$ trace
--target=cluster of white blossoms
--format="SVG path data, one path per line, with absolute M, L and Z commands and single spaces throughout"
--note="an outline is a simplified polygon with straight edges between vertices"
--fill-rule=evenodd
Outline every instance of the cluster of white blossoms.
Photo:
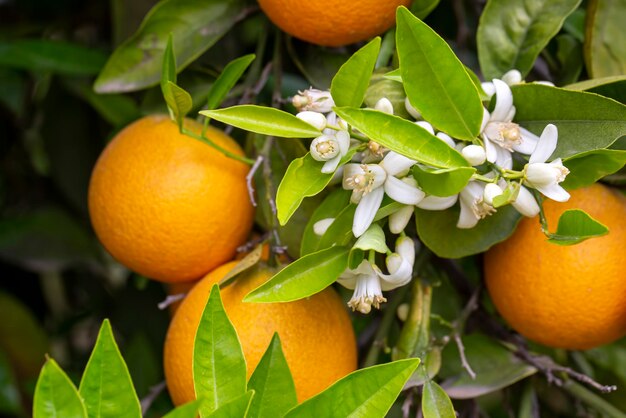
M 310 89 L 295 95 L 292 103 L 300 111 L 296 116 L 320 130 L 320 136 L 311 141 L 310 154 L 316 160 L 324 162 L 321 173 L 334 173 L 334 180 L 341 183 L 343 188 L 352 191 L 351 202 L 357 205 L 351 230 L 356 238 L 362 237 L 372 225 L 385 195 L 399 204 L 397 210 L 388 216 L 389 231 L 400 236 L 396 244 L 396 252 L 387 254 L 386 263 L 388 274 L 383 273 L 370 256 L 354 270 L 346 270 L 339 280 L 344 286 L 356 290 L 348 305 L 365 314 L 385 301 L 382 290 L 390 290 L 408 283 L 412 278 L 415 255 L 415 243 L 403 233 L 414 213 L 415 207 L 427 210 L 445 210 L 459 202 L 460 212 L 457 228 L 473 228 L 482 219 L 495 213 L 498 207 L 509 203 L 524 216 L 535 217 L 541 210 L 530 188 L 537 190 L 548 198 L 561 202 L 569 200 L 569 194 L 559 185 L 569 172 L 560 159 L 547 162 L 557 146 L 558 132 L 555 125 L 548 124 L 539 137 L 514 122 L 516 110 L 510 85 L 524 82 L 519 71 L 511 70 L 501 78 L 482 84 L 483 89 L 490 99 L 495 96 L 495 104 L 491 113 L 485 108 L 479 137 L 471 142 L 455 139 L 443 132 L 437 132 L 406 99 L 405 106 L 417 125 L 459 152 L 478 171 L 458 195 L 442 197 L 427 194 L 421 189 L 411 170 L 418 162 L 381 146 L 350 127 L 333 112 L 334 102 L 329 91 Z M 375 105 L 375 109 L 390 114 L 394 113 L 392 102 L 382 97 Z M 317 222 L 313 230 L 322 236 L 334 220 L 330 218 Z M 517 154 L 529 159 L 522 170 L 513 170 L 514 157 Z M 497 204 L 493 200 L 502 195 L 506 196 L 506 200 Z

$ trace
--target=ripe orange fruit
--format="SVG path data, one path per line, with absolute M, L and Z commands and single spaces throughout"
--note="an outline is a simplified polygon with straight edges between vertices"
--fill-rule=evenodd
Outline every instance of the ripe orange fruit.
M 357 348 L 351 322 L 344 305 L 335 291 L 331 287 L 307 299 L 285 303 L 245 303 L 241 300 L 248 293 L 269 279 L 274 273 L 271 269 L 258 265 L 243 273 L 231 284 L 221 290 L 221 296 L 226 311 L 236 330 L 242 345 L 247 364 L 249 378 L 268 346 L 274 333 L 279 332 L 283 350 L 293 376 L 298 398 L 300 402 L 320 392 L 338 379 L 355 370 L 357 366 Z M 199 282 L 181 303 L 169 327 L 164 348 L 164 368 L 168 389 L 174 403 L 178 405 L 195 399 L 192 374 L 193 343 L 202 312 L 209 298 L 211 287 L 229 272 L 237 263 L 231 262 L 216 269 Z
M 165 282 L 175 282 L 197 279 L 234 256 L 237 247 L 246 239 L 253 221 L 253 208 L 250 202 L 245 178 L 249 168 L 243 163 L 227 157 L 210 146 L 180 133 L 177 125 L 164 115 L 145 117 L 124 128 L 107 146 L 95 165 L 89 187 L 89 211 L 95 232 L 104 246 L 118 261 L 142 275 Z M 208 128 L 206 136 L 220 146 L 240 156 L 244 152 L 234 140 L 217 129 Z M 184 127 L 199 134 L 203 125 L 186 119 Z
M 351 1 L 339 0 L 258 0 L 260 7 L 273 23 L 286 32 L 297 38 L 319 45 L 336 47 L 368 39 L 382 33 L 391 27 L 395 22 L 396 8 L 402 5 L 408 6 L 412 0 L 369 0 Z
M 598 238 L 593 238 L 573 246 L 562 246 L 549 243 L 541 231 L 538 219 L 523 219 L 514 234 L 506 241 L 497 245 L 487 252 L 484 259 L 485 277 L 488 290 L 497 309 L 507 322 L 517 331 L 531 340 L 551 347 L 571 349 L 587 349 L 611 342 L 626 335 L 626 258 L 624 252 L 626 237 L 626 199 L 605 186 L 597 184 L 572 191 L 570 200 L 564 204 L 546 200 L 544 210 L 551 229 L 555 229 L 561 213 L 568 209 L 580 208 L 610 229 L 609 234 Z

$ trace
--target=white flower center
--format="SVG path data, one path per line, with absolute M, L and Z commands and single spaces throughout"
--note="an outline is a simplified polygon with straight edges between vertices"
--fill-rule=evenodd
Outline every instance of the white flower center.
M 496 142 L 501 147 L 510 151 L 513 151 L 513 146 L 521 144 L 522 140 L 521 132 L 518 124 L 511 122 L 490 122 L 485 129 L 485 133 L 490 140 Z
M 372 191 L 375 179 L 375 174 L 369 168 L 365 163 L 360 166 L 364 173 L 359 173 L 347 178 L 346 183 L 350 188 L 362 194 L 366 194 Z

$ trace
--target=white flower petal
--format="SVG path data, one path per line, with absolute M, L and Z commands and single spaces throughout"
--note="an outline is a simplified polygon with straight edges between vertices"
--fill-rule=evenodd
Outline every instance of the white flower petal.
M 560 202 L 564 202 L 569 201 L 570 195 L 567 191 L 557 184 L 552 184 L 536 187 L 539 191 L 547 197 L 553 200 Z
M 421 201 L 425 197 L 425 193 L 418 188 L 406 183 L 399 179 L 393 176 L 388 176 L 384 184 L 384 190 L 387 195 L 397 202 L 409 205 L 415 205 Z
M 316 235 L 321 236 L 325 233 L 333 222 L 334 222 L 335 218 L 326 218 L 316 222 L 313 226 L 313 230 Z
M 482 81 L 481 86 L 483 90 L 487 96 L 492 97 L 496 92 L 494 84 L 491 82 L 483 82 Z
M 327 174 L 333 173 L 335 171 L 341 160 L 341 155 L 337 155 L 337 156 L 327 162 L 326 161 L 321 170 L 322 173 Z
M 388 99 L 383 97 L 377 101 L 374 107 L 375 109 L 385 113 L 393 115 L 394 113 L 393 105 L 392 104 Z
M 392 233 L 397 234 L 401 233 L 407 226 L 414 211 L 413 206 L 407 205 L 400 209 L 389 216 L 389 228 Z
M 401 259 L 399 266 L 394 273 L 386 274 L 382 273 L 379 268 L 375 265 L 375 269 L 380 279 L 381 289 L 385 291 L 389 291 L 401 286 L 405 285 L 410 282 L 412 278 L 412 274 L 413 266 L 406 261 Z M 400 256 L 396 254 L 391 254 L 396 256 L 400 259 Z
M 384 158 L 379 165 L 387 172 L 388 175 L 393 176 L 398 174 L 408 169 L 414 165 L 416 161 L 408 158 L 393 151 L 390 151 Z
M 503 121 L 510 122 L 505 118 L 509 113 L 511 108 L 513 105 L 513 96 L 510 87 L 504 82 L 498 79 L 494 79 L 493 81 L 496 91 L 496 100 L 495 107 L 490 117 L 490 121 Z
M 456 145 L 454 141 L 450 136 L 443 132 L 438 132 L 435 136 L 443 141 L 452 148 L 455 148 Z
M 556 148 L 558 139 L 558 130 L 556 126 L 552 124 L 548 124 L 544 129 L 540 137 L 535 150 L 533 152 L 529 160 L 529 163 L 544 163 L 552 154 Z
M 502 168 L 507 169 L 511 169 L 513 165 L 512 155 L 511 152 L 498 146 L 496 148 L 497 155 L 495 163 Z
M 516 112 L 516 108 L 515 106 L 511 106 L 511 107 L 505 118 L 506 121 L 511 121 L 514 119 Z
M 481 127 L 480 132 L 483 132 L 491 118 L 490 115 L 489 111 L 485 108 L 483 106 L 483 115 L 481 123 Z
M 521 136 L 521 141 L 519 144 L 513 143 L 512 148 L 517 152 L 528 155 L 532 154 L 536 147 L 539 140 L 539 137 L 535 135 L 531 132 L 525 129 L 526 128 L 519 127 Z
M 495 163 L 498 156 L 498 150 L 499 146 L 495 144 L 486 137 L 486 135 L 483 135 L 483 139 L 485 147 L 487 161 L 492 162 L 490 163 Z
M 442 197 L 431 195 L 426 197 L 415 206 L 425 210 L 443 210 L 451 207 L 455 204 L 458 199 L 458 194 L 451 196 L 446 197 Z
M 349 274 L 343 273 L 336 281 L 340 284 L 348 289 L 354 290 L 355 289 L 357 280 L 357 276 L 353 274 Z
M 411 105 L 411 104 L 408 97 L 406 97 L 405 100 L 405 108 L 410 115 L 414 118 L 417 119 L 421 119 L 421 113 Z
M 414 264 L 416 249 L 415 242 L 410 237 L 406 236 L 402 236 L 397 239 L 396 244 L 395 252 L 399 254 L 407 261 L 412 265 Z
M 484 190 L 483 194 L 483 198 L 486 203 L 490 205 L 493 205 L 493 199 L 498 196 L 503 194 L 503 190 L 500 187 L 500 186 L 494 183 L 487 183 Z
M 435 135 L 434 129 L 432 125 L 428 122 L 424 121 L 416 121 L 415 124 L 428 131 L 431 135 Z
M 340 155 L 345 156 L 348 152 L 350 145 L 350 136 L 348 132 L 344 130 L 341 130 L 336 132 L 335 137 L 339 145 Z
M 374 219 L 375 215 L 381 204 L 384 194 L 384 189 L 380 187 L 363 196 L 357 206 L 354 217 L 352 230 L 355 237 L 361 236 L 369 227 Z
M 524 216 L 533 217 L 540 213 L 540 208 L 534 197 L 528 189 L 521 185 L 520 187 L 517 198 L 512 204 L 513 207 Z
M 325 116 L 321 113 L 310 111 L 304 111 L 299 113 L 295 116 L 313 126 L 317 129 L 321 131 L 326 127 L 327 120 Z

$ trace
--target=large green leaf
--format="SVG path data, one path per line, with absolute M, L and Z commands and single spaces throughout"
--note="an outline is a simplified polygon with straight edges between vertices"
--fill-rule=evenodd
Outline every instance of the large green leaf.
M 483 219 L 472 229 L 461 229 L 456 226 L 459 216 L 459 206 L 443 211 L 431 211 L 416 209 L 417 231 L 422 242 L 436 254 L 444 258 L 459 258 L 483 252 L 495 244 L 504 240 L 512 234 L 521 216 L 511 205 L 501 208 L 494 214 Z
M 337 189 L 326 197 L 316 209 L 310 218 L 306 226 L 302 237 L 300 254 L 303 256 L 309 254 L 318 250 L 318 245 L 321 239 L 313 230 L 314 224 L 323 219 L 332 218 L 336 218 L 343 209 L 349 204 L 351 192 L 343 189 Z
M 333 222 L 322 236 L 319 241 L 317 249 L 319 250 L 329 248 L 335 245 L 349 245 L 354 238 L 352 230 L 354 217 L 357 205 L 351 204 L 344 207 L 337 215 L 337 216 Z
M 247 417 L 252 418 L 271 418 L 283 416 L 288 410 L 297 404 L 296 389 L 285 357 L 282 350 L 279 335 L 275 333 L 266 351 L 254 371 L 248 383 L 248 390 L 254 390 L 255 394 L 249 409 Z
M 524 76 L 531 70 L 538 55 L 545 47 L 553 36 L 558 33 L 567 16 L 577 8 L 581 0 L 489 0 L 481 16 L 477 33 L 477 42 L 480 67 L 486 79 L 500 78 L 504 73 L 512 69 L 518 69 Z
M 36 72 L 50 72 L 74 76 L 85 76 L 98 74 L 107 57 L 99 50 L 65 42 L 36 39 L 20 39 L 0 42 L 0 66 L 24 69 Z
M 384 417 L 396 399 L 406 382 L 419 364 L 419 359 L 414 358 L 402 360 L 358 370 L 341 379 L 321 393 L 299 405 L 287 413 L 286 418 L 346 417 L 361 417 L 366 418 Z
M 349 248 L 341 246 L 335 246 L 301 257 L 283 269 L 262 285 L 251 292 L 244 298 L 244 302 L 261 302 L 265 303 L 280 302 L 286 302 L 301 299 L 317 293 L 332 284 L 347 267 Z
M 421 112 L 424 118 L 439 130 L 443 131 L 456 138 L 472 140 L 479 134 L 483 113 L 483 106 L 478 92 L 464 66 L 445 41 L 427 25 L 417 18 L 406 8 L 400 7 L 397 12 L 397 50 L 401 73 L 407 95 L 412 105 Z
M 212 288 L 208 301 L 203 311 L 194 342 L 193 367 L 193 375 L 194 387 L 197 398 L 206 400 L 200 405 L 200 416 L 204 418 L 228 403 L 238 398 L 246 393 L 246 365 L 242 349 L 234 327 L 227 316 L 220 297 L 219 287 L 216 283 Z
M 592 78 L 596 78 L 622 75 L 626 74 L 626 42 L 624 42 L 624 23 L 626 19 L 626 2 L 622 0 L 590 0 L 587 9 L 584 50 L 587 70 Z
M 516 109 L 515 121 L 536 134 L 540 134 L 547 124 L 552 123 L 558 127 L 559 134 L 558 145 L 551 158 L 564 158 L 587 151 L 605 148 L 622 136 L 626 135 L 626 106 L 597 94 L 564 89 L 537 84 L 523 84 L 512 87 Z
M 443 355 L 442 368 L 439 374 L 447 379 L 441 384 L 452 399 L 470 399 L 500 390 L 536 373 L 537 369 L 525 363 L 497 342 L 481 334 L 473 334 L 462 338 L 466 358 L 468 363 L 476 374 L 476 379 L 472 378 L 462 366 L 457 347 L 453 344 L 449 344 L 444 350 Z
M 348 61 L 342 66 L 332 80 L 330 91 L 334 101 L 337 106 L 343 106 L 360 107 L 364 99 L 376 61 L 380 47 L 381 41 L 378 36 L 350 57 Z
M 266 135 L 288 138 L 313 138 L 321 135 L 320 131 L 316 129 L 311 125 L 291 114 L 277 109 L 267 107 L 251 105 L 241 105 L 217 110 L 209 110 L 199 111 L 200 114 L 219 121 L 248 131 Z
M 104 93 L 134 91 L 157 84 L 160 80 L 162 59 L 168 37 L 172 33 L 179 72 L 218 41 L 236 22 L 246 3 L 242 0 L 163 0 L 153 7 L 146 16 L 137 32 L 114 51 L 99 75 L 94 85 L 96 92 Z
M 222 102 L 226 96 L 243 74 L 245 71 L 255 58 L 255 54 L 247 54 L 228 63 L 218 78 L 214 82 L 209 91 L 207 101 L 207 109 L 212 110 L 217 108 Z
M 441 0 L 414 0 L 411 4 L 410 11 L 416 16 L 420 19 L 424 19 L 436 8 L 440 1 Z
M 374 141 L 390 149 L 419 162 L 439 168 L 468 167 L 469 163 L 455 150 L 450 147 L 444 142 L 427 131 L 423 128 L 408 120 L 371 109 L 344 108 L 335 108 L 338 115 L 349 124 L 363 133 Z
M 436 383 L 430 380 L 427 380 L 424 385 L 422 395 L 422 411 L 424 418 L 455 418 L 456 416 L 451 400 L 443 389 Z
M 474 167 L 465 167 L 446 169 L 441 169 L 433 170 L 415 165 L 412 171 L 413 175 L 418 182 L 419 186 L 424 192 L 428 194 L 442 197 L 455 195 L 461 191 L 467 184 L 476 170 Z
M 251 390 L 236 398 L 223 404 L 217 409 L 208 415 L 201 415 L 201 417 L 222 418 L 247 417 L 251 402 L 256 393 L 252 390 Z
M 197 418 L 199 409 L 201 401 L 200 400 L 196 400 L 184 404 L 179 406 L 162 417 L 164 418 Z
M 96 343 L 84 372 L 80 383 L 79 392 L 86 406 L 89 418 L 137 418 L 142 416 L 141 409 L 128 369 L 121 355 L 114 338 L 110 323 L 106 318 L 101 327 Z
M 626 104 L 626 75 L 621 76 L 613 76 L 587 80 L 565 86 L 567 89 L 593 92 L 618 101 L 623 104 Z
M 607 227 L 591 217 L 590 215 L 583 211 L 578 209 L 570 209 L 562 213 L 559 219 L 556 233 L 550 235 L 548 241 L 555 244 L 562 245 L 573 245 L 590 238 L 606 235 L 610 231 Z
M 576 155 L 565 160 L 563 163 L 570 171 L 566 178 L 560 185 L 568 189 L 574 189 L 591 185 L 603 177 L 616 172 L 623 168 L 626 163 L 626 151 L 622 150 L 600 149 Z
M 41 371 L 35 390 L 33 405 L 33 418 L 40 418 L 59 417 L 76 418 L 87 418 L 87 411 L 79 394 L 76 388 L 69 378 L 54 360 L 50 358 L 46 362 Z

